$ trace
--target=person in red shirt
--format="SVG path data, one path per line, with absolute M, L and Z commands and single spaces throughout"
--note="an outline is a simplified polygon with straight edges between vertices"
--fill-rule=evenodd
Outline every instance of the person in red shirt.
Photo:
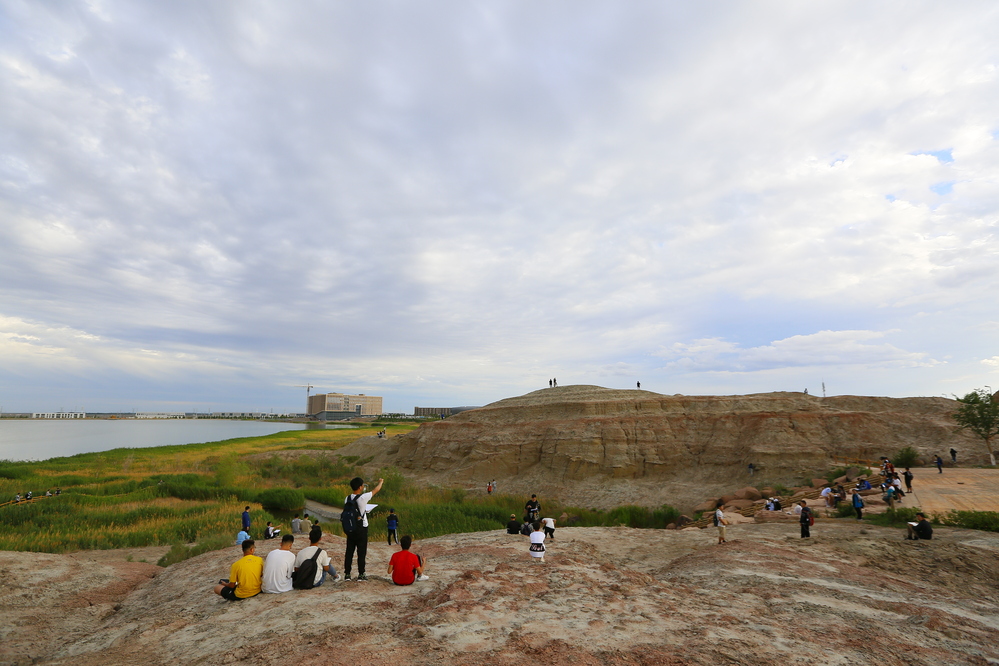
M 412 540 L 412 535 L 404 535 L 400 541 L 401 550 L 393 554 L 388 565 L 388 572 L 392 577 L 394 584 L 403 586 L 412 584 L 417 580 L 424 581 L 430 578 L 423 574 L 423 558 L 410 551 Z

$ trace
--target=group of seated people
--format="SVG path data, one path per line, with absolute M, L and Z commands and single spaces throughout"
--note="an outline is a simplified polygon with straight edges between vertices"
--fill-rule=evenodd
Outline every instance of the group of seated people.
M 765 505 L 765 510 L 770 511 L 782 511 L 782 506 L 780 497 L 769 497 Z
M 335 570 L 330 555 L 318 545 L 322 537 L 322 530 L 314 525 L 309 534 L 310 545 L 296 553 L 292 552 L 295 537 L 289 534 L 282 537 L 280 548 L 271 551 L 265 559 L 255 555 L 256 549 L 255 541 L 251 538 L 244 538 L 239 544 L 244 555 L 231 566 L 229 579 L 220 579 L 213 592 L 230 601 L 238 601 L 264 593 L 274 594 L 288 592 L 294 589 L 310 589 L 321 586 L 328 577 L 334 582 L 343 579 Z M 406 534 L 400 541 L 401 550 L 393 555 L 388 566 L 388 572 L 396 585 L 412 585 L 416 580 L 424 581 L 430 578 L 423 573 L 424 559 L 411 551 L 412 537 Z M 312 562 L 315 566 L 315 572 L 310 581 L 308 574 L 313 569 Z

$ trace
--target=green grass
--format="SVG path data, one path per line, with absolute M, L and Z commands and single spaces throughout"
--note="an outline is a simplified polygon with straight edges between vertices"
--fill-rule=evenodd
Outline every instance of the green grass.
M 914 522 L 917 520 L 915 515 L 917 511 L 921 510 L 917 507 L 907 507 L 903 508 L 899 507 L 894 509 L 889 508 L 885 513 L 871 514 L 865 514 L 863 520 L 872 524 L 889 527 L 904 527 L 907 522 Z M 926 518 L 933 520 L 930 516 Z
M 63 487 L 63 495 L 33 503 L 0 507 L 0 549 L 51 552 L 172 544 L 171 551 L 161 562 L 171 563 L 232 542 L 240 526 L 240 514 L 244 505 L 251 504 L 255 538 L 268 520 L 281 523 L 262 508 L 261 500 L 281 516 L 304 497 L 339 509 L 349 489 L 348 483 L 370 459 L 351 457 L 295 455 L 284 453 L 302 449 L 332 451 L 386 426 L 390 436 L 413 429 L 417 424 L 388 422 L 383 425 L 326 431 L 294 431 L 259 437 L 188 445 L 106 451 L 28 463 L 0 461 L 0 497 L 29 490 L 42 495 L 47 488 Z M 481 496 L 460 487 L 429 487 L 410 483 L 395 469 L 384 469 L 366 479 L 372 488 L 378 477 L 384 477 L 383 489 L 374 501 L 380 505 L 371 516 L 370 536 L 374 539 L 385 537 L 388 508 L 395 508 L 400 518 L 400 532 L 423 538 L 453 533 L 503 529 L 511 513 L 522 516 L 525 497 L 503 495 Z M 556 518 L 566 512 L 572 525 L 662 528 L 679 517 L 677 510 L 667 506 L 656 509 L 624 505 L 608 512 L 565 506 L 550 500 L 543 503 L 543 515 Z M 339 533 L 339 523 L 322 522 L 324 530 Z
M 938 522 L 943 525 L 961 527 L 971 529 L 996 532 L 999 532 L 999 512 L 961 511 L 952 511 L 942 516 L 938 517 Z

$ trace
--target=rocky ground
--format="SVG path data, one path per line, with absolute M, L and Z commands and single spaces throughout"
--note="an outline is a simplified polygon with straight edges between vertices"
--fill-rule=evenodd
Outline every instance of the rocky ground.
M 103 561 L 81 555 L 0 554 L 3 586 L 0 590 L 0 662 L 7 664 L 312 664 L 760 664 L 999 664 L 999 534 L 940 528 L 932 542 L 905 542 L 898 531 L 823 518 L 816 523 L 811 540 L 801 540 L 793 523 L 742 523 L 729 527 L 729 544 L 717 545 L 714 530 L 653 531 L 624 528 L 559 528 L 544 564 L 530 561 L 526 538 L 497 532 L 445 536 L 418 542 L 414 549 L 428 558 L 429 581 L 409 587 L 395 587 L 383 575 L 391 550 L 379 542 L 369 552 L 369 582 L 328 583 L 318 590 L 259 596 L 236 604 L 223 601 L 209 591 L 238 555 L 236 548 L 206 554 L 164 569 L 106 554 Z M 325 537 L 338 565 L 343 540 Z

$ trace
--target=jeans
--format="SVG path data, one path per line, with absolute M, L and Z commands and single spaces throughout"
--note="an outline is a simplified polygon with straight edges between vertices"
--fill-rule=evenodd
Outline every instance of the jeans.
M 327 571 L 325 569 L 321 569 L 322 574 L 321 575 L 320 580 L 314 584 L 314 587 L 318 587 L 322 585 L 325 580 L 327 575 Z M 334 574 L 335 576 L 335 571 Z

